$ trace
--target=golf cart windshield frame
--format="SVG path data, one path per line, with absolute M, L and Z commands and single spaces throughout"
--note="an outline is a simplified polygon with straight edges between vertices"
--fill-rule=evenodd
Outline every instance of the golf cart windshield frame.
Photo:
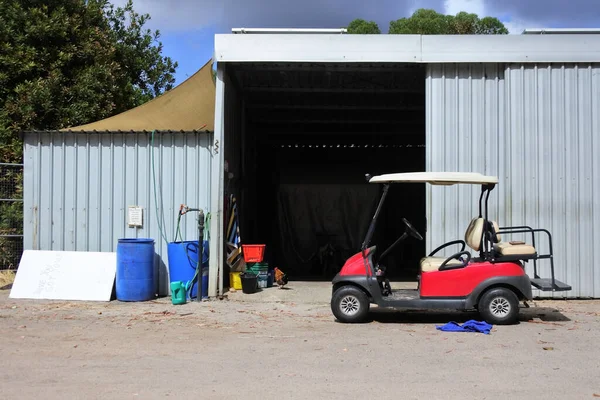
M 381 197 L 374 215 L 368 229 L 367 234 L 365 238 L 361 247 L 361 251 L 362 251 L 364 256 L 364 251 L 368 248 L 372 239 L 375 229 L 378 218 L 388 193 L 390 185 L 388 182 L 384 186 L 383 193 Z

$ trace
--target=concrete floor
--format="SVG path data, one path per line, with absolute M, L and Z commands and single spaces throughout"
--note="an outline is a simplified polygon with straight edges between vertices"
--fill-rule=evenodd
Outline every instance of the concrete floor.
M 441 399 L 540 399 L 558 398 L 581 399 L 600 396 L 600 301 L 538 301 L 537 308 L 523 310 L 519 325 L 494 327 L 491 334 L 440 332 L 434 326 L 450 321 L 465 321 L 478 315 L 452 312 L 415 312 L 391 313 L 374 310 L 372 322 L 356 325 L 335 323 L 329 308 L 330 283 L 291 282 L 287 290 L 271 288 L 255 294 L 229 293 L 227 300 L 173 306 L 168 298 L 142 303 L 125 303 L 114 301 L 107 303 L 15 300 L 8 299 L 8 290 L 0 290 L 0 328 L 3 365 L 0 374 L 0 399 L 155 399 L 174 398 L 229 399 L 341 399 L 364 398 Z
M 259 303 L 268 302 L 292 302 L 308 304 L 329 304 L 331 299 L 332 287 L 331 282 L 310 282 L 301 281 L 297 282 L 292 282 L 282 288 L 276 286 L 264 289 L 252 294 L 245 294 L 240 290 L 231 290 L 225 293 L 229 300 Z M 392 289 L 416 289 L 417 285 L 416 282 L 391 282 Z

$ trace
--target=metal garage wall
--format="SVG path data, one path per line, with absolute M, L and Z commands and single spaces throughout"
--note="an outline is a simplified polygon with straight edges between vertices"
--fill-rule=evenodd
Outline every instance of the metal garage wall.
M 210 202 L 211 135 L 204 133 L 156 133 L 151 147 L 151 133 L 79 133 L 49 132 L 45 133 L 29 133 L 25 135 L 24 176 L 24 249 L 79 251 L 116 251 L 118 238 L 135 237 L 150 237 L 155 239 L 156 251 L 162 260 L 159 267 L 159 293 L 168 294 L 167 245 L 161 234 L 160 225 L 168 241 L 174 241 L 177 215 L 181 203 L 209 210 Z M 198 240 L 196 212 L 183 217 L 182 234 L 185 240 Z M 131 204 L 143 207 L 143 227 L 136 229 L 127 227 L 127 209 Z M 153 150 L 156 181 L 156 203 L 152 164 Z
M 427 170 L 474 171 L 498 176 L 501 181 L 490 197 L 490 218 L 498 220 L 501 225 L 528 225 L 549 229 L 553 235 L 556 277 L 572 285 L 573 290 L 565 294 L 570 297 L 600 297 L 600 269 L 594 261 L 593 251 L 597 238 L 593 228 L 600 225 L 600 209 L 593 201 L 600 196 L 600 184 L 593 180 L 600 175 L 600 160 L 593 155 L 600 153 L 600 140 L 595 138 L 600 127 L 600 65 L 455 65 L 429 65 L 427 79 Z M 479 188 L 461 187 L 427 188 L 428 250 L 446 241 L 463 237 L 465 228 L 472 217 L 477 216 L 477 199 Z M 540 252 L 547 251 L 545 238 L 540 236 L 536 238 Z M 543 261 L 541 273 L 549 275 L 548 263 Z M 555 297 L 563 297 L 565 293 L 557 293 Z M 532 265 L 526 267 L 531 274 Z M 537 291 L 536 295 L 548 295 Z

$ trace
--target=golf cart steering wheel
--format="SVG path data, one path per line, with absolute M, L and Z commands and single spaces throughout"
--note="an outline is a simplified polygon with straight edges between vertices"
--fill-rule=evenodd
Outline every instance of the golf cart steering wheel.
M 417 239 L 418 240 L 423 240 L 423 239 L 422 235 L 418 232 L 406 218 L 402 218 L 402 220 L 408 229 L 410 235 Z

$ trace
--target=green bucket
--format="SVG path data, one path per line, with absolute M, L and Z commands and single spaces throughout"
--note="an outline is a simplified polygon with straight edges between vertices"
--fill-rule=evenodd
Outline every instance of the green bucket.
M 171 283 L 171 289 L 172 305 L 178 305 L 185 304 L 187 296 L 186 290 L 184 282 L 180 281 L 175 281 Z
M 248 263 L 246 266 L 246 271 L 254 274 L 258 275 L 262 273 L 267 274 L 269 268 L 268 263 L 262 263 L 258 262 L 256 263 Z

